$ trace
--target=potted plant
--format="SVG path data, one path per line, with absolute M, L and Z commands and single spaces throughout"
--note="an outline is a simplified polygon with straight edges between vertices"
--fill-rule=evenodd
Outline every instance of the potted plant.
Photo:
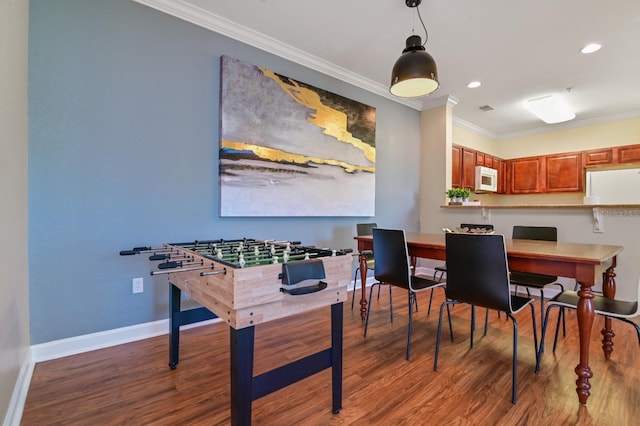
M 458 204 L 462 202 L 465 191 L 469 191 L 468 189 L 456 188 L 451 188 L 446 191 L 446 195 L 450 200 L 450 204 Z
M 464 189 L 461 189 L 461 193 L 460 195 L 462 199 L 462 201 L 469 201 L 469 200 L 471 193 L 470 189 L 466 188 L 462 188 Z

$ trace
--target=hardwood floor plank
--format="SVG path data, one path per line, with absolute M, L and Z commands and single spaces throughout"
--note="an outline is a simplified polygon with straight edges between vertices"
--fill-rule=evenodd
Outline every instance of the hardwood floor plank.
M 419 311 L 414 314 L 411 360 L 405 361 L 408 316 L 406 292 L 394 288 L 394 322 L 389 320 L 388 292 L 373 300 L 368 335 L 364 338 L 358 309 L 351 310 L 349 302 L 344 305 L 344 354 L 343 409 L 337 416 L 331 413 L 331 375 L 328 369 L 253 402 L 253 424 L 260 425 L 303 424 L 318 425 L 381 424 L 387 425 L 422 424 L 444 425 L 637 424 L 640 418 L 640 351 L 634 329 L 628 325 L 614 321 L 616 335 L 613 357 L 607 362 L 602 354 L 600 330 L 603 319 L 596 319 L 592 336 L 590 358 L 593 374 L 591 396 L 586 407 L 578 405 L 574 369 L 578 361 L 577 322 L 575 312 L 567 312 L 567 336 L 560 338 L 557 353 L 553 354 L 553 329 L 549 330 L 540 374 L 534 374 L 535 360 L 530 312 L 524 311 L 516 317 L 519 325 L 518 404 L 511 405 L 511 372 L 512 326 L 510 321 L 491 312 L 488 334 L 483 337 L 484 311 L 479 309 L 473 349 L 469 348 L 469 307 L 459 305 L 452 309 L 455 339 L 450 342 L 448 330 L 444 327 L 438 370 L 433 370 L 439 303 L 443 302 L 441 292 L 436 292 L 431 314 L 427 319 L 428 294 L 419 294 Z M 168 368 L 168 336 L 163 336 L 40 363 L 35 367 L 22 419 L 22 425 L 84 425 L 88 424 L 121 425 L 225 425 L 230 423 L 229 329 L 225 323 L 218 323 L 182 331 L 180 361 L 175 371 Z M 256 327 L 254 375 L 330 346 L 330 311 L 326 308 L 306 314 L 276 321 Z

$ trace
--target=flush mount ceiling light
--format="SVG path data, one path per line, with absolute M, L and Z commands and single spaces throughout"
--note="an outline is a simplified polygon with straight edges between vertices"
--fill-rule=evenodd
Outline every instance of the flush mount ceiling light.
M 535 115 L 547 124 L 551 124 L 563 122 L 571 120 L 575 118 L 575 114 L 563 100 L 556 96 L 552 95 L 547 95 L 545 96 L 525 101 L 524 105 L 526 109 Z
M 405 4 L 411 8 L 415 8 L 425 31 L 425 41 L 423 44 L 419 35 L 413 35 L 407 38 L 405 48 L 393 67 L 391 81 L 390 92 L 394 95 L 400 97 L 417 97 L 429 94 L 436 90 L 439 86 L 436 63 L 432 56 L 426 52 L 424 46 L 428 39 L 428 34 L 418 8 L 422 0 L 405 0 Z
M 601 44 L 597 43 L 592 43 L 588 44 L 579 51 L 584 54 L 588 54 L 593 53 L 599 50 L 602 46 Z

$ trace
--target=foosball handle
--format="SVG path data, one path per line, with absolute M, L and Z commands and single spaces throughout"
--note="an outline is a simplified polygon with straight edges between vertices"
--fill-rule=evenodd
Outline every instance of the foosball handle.
M 170 255 L 168 254 L 155 254 L 149 257 L 150 262 L 151 261 L 154 261 L 165 260 L 170 258 Z
M 127 256 L 131 255 L 140 254 L 140 252 L 152 250 L 151 249 L 150 247 L 134 247 L 133 249 L 129 250 L 124 250 L 119 253 L 122 256 Z
M 176 268 L 182 266 L 182 262 L 170 261 L 172 262 L 168 262 L 160 263 L 158 266 L 159 269 L 171 269 Z

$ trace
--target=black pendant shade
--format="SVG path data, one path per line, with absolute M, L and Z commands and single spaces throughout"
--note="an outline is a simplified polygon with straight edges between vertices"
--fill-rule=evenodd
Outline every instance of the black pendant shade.
M 437 68 L 436 64 L 432 56 L 428 53 L 422 45 L 420 36 L 413 35 L 406 39 L 406 47 L 402 52 L 402 54 L 393 67 L 391 81 L 390 92 L 394 95 L 400 97 L 414 97 L 423 96 L 433 92 L 439 87 Z

